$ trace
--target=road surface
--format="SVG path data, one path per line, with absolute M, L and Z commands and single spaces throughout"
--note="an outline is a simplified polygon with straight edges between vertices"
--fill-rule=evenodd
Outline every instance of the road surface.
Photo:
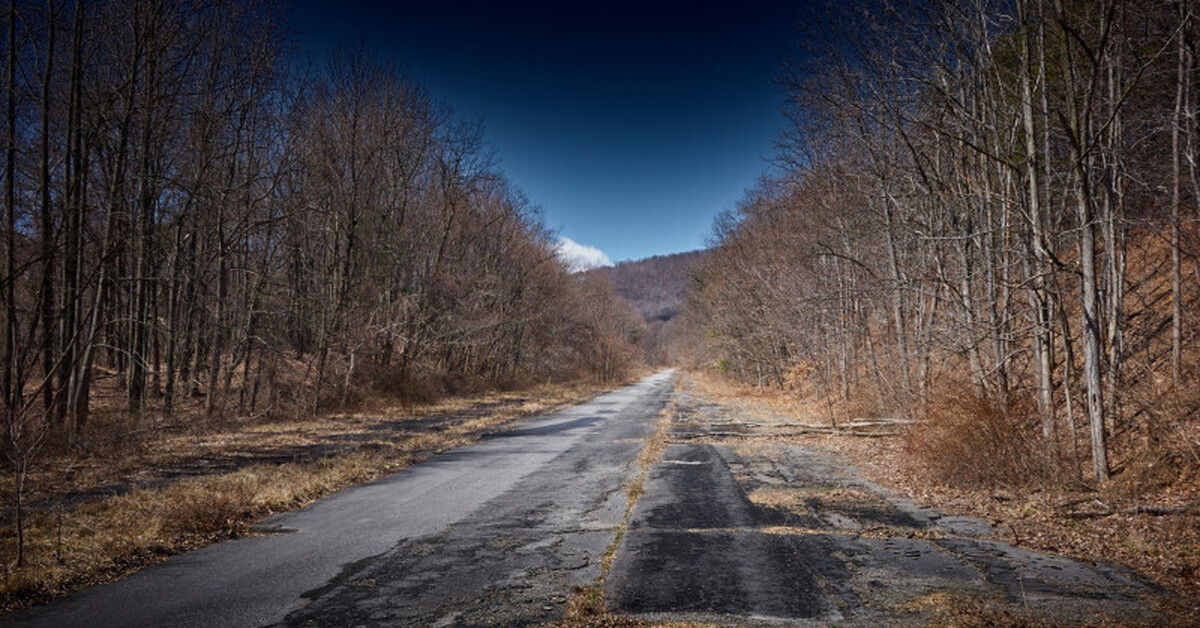
M 1164 621 L 1147 600 L 1165 594 L 1122 567 L 1037 553 L 1000 542 L 987 522 L 939 513 L 895 496 L 864 479 L 843 460 L 796 442 L 755 436 L 752 419 L 686 391 L 675 392 L 675 374 L 667 370 L 631 386 L 433 458 L 383 480 L 338 493 L 303 510 L 269 519 L 259 527 L 275 533 L 232 541 L 176 557 L 115 584 L 90 589 L 61 602 L 7 617 L 0 626 L 127 627 L 536 626 L 562 618 L 572 591 L 601 579 L 600 561 L 626 521 L 628 483 L 641 472 L 635 460 L 661 416 L 668 422 L 670 441 L 649 470 L 604 584 L 610 611 L 650 620 L 684 620 L 748 626 L 922 626 L 953 598 L 1052 622 L 1110 618 L 1155 624 Z
M 573 587 L 594 582 L 599 575 L 599 559 L 613 541 L 626 509 L 624 482 L 635 470 L 635 458 L 673 389 L 674 373 L 666 370 L 633 385 L 468 446 L 445 453 L 379 481 L 342 491 L 301 510 L 268 519 L 259 527 L 276 533 L 239 539 L 175 557 L 118 582 L 90 589 L 57 603 L 11 615 L 0 623 L 6 626 L 129 628 L 141 626 L 212 627 L 403 625 L 524 623 L 560 617 Z
M 1168 625 L 1150 601 L 1165 593 L 1121 566 L 1099 562 L 1092 564 L 1000 543 L 988 522 L 963 516 L 948 516 L 896 496 L 866 480 L 844 460 L 796 442 L 755 436 L 755 418 L 681 390 L 675 394 L 669 432 L 672 441 L 649 471 L 606 583 L 610 606 L 621 613 L 651 620 L 689 621 L 738 626 L 923 626 L 956 602 L 1005 615 L 1030 616 L 1037 623 L 1077 625 L 1082 621 Z

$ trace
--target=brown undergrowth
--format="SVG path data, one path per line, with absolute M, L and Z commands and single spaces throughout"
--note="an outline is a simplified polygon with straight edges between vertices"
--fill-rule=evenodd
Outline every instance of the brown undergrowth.
M 1200 460 L 1189 459 L 1188 443 L 1200 442 L 1193 426 L 1176 424 L 1162 428 L 1172 434 L 1153 455 L 1118 451 L 1122 466 L 1113 480 L 1102 486 L 1090 485 L 1073 472 L 1058 470 L 1062 477 L 1041 476 L 1037 450 L 1025 444 L 994 443 L 1001 435 L 994 430 L 1001 419 L 984 408 L 972 421 L 961 417 L 979 402 L 961 398 L 957 410 L 952 402 L 936 409 L 949 416 L 941 426 L 920 425 L 919 430 L 944 432 L 933 437 L 947 439 L 937 456 L 957 456 L 959 460 L 930 460 L 929 453 L 912 444 L 913 435 L 867 439 L 845 434 L 809 434 L 786 439 L 846 457 L 869 479 L 902 496 L 951 514 L 975 516 L 990 522 L 997 531 L 995 539 L 1026 548 L 1064 554 L 1090 562 L 1105 561 L 1126 565 L 1169 592 L 1162 603 L 1173 625 L 1200 625 L 1200 510 L 1184 508 L 1200 497 Z M 822 422 L 825 407 L 777 392 L 733 384 L 709 373 L 689 373 L 681 385 L 767 420 Z M 969 600 L 942 600 L 933 614 L 936 626 L 1029 626 L 1022 617 L 1010 617 Z M 991 463 L 971 445 L 1000 448 L 990 453 L 1002 464 L 1032 464 L 1035 471 L 1029 478 L 989 475 L 970 469 Z M 968 440 L 961 448 L 952 442 L 956 434 Z M 944 474 L 957 472 L 968 473 L 962 479 Z
M 445 450 L 471 442 L 532 415 L 586 400 L 607 389 L 585 384 L 564 384 L 451 399 L 419 406 L 391 406 L 380 403 L 360 411 L 296 420 L 168 422 L 160 417 L 127 418 L 116 413 L 96 415 L 92 433 L 106 436 L 70 453 L 44 456 L 31 476 L 26 527 L 25 566 L 15 567 L 16 532 L 9 526 L 0 529 L 0 611 L 5 612 L 54 599 L 84 587 L 117 579 L 176 553 L 252 532 L 251 524 L 262 517 L 301 506 L 341 488 L 378 478 Z M 0 493 L 11 504 L 13 495 Z
M 1006 408 L 1002 408 L 964 386 L 946 386 L 934 397 L 920 421 L 910 426 L 904 436 L 907 463 L 922 467 L 931 478 L 952 478 L 955 484 L 979 487 L 1008 487 L 1055 483 L 1059 473 L 1066 471 L 1041 445 L 1039 426 L 1028 404 L 1013 402 Z

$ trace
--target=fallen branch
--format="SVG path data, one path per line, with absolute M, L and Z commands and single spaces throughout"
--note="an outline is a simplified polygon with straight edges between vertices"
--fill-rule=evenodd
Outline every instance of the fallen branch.
M 884 418 L 858 418 L 846 420 L 840 420 L 835 424 L 842 429 L 852 429 L 856 428 L 914 424 L 919 421 L 908 419 Z M 781 422 L 772 424 L 760 423 L 746 424 L 761 427 L 794 427 L 808 429 L 832 429 L 834 424 L 824 423 L 817 424 L 811 423 L 789 422 Z
M 903 432 L 893 431 L 865 431 L 825 428 L 809 429 L 797 430 L 786 432 L 776 432 L 771 436 L 785 437 L 798 436 L 812 434 L 820 434 L 839 435 L 861 437 L 879 437 L 902 436 Z
M 1093 510 L 1067 512 L 1063 516 L 1070 519 L 1078 519 L 1101 518 L 1116 515 L 1139 515 L 1164 516 L 1182 514 L 1200 510 L 1200 500 L 1179 506 L 1165 506 L 1140 504 L 1120 509 L 1112 509 L 1098 500 L 1093 501 L 1104 508 Z
M 1055 510 L 1065 510 L 1077 506 L 1082 503 L 1096 501 L 1096 496 L 1090 495 L 1084 497 L 1079 497 L 1078 500 L 1070 500 L 1059 504 L 1055 504 Z M 1105 509 L 1111 510 L 1108 506 L 1104 506 Z
M 880 424 L 894 424 L 907 425 L 919 423 L 920 421 L 913 419 L 879 417 L 877 418 L 857 418 L 848 420 L 847 423 Z
M 910 419 L 878 418 L 864 418 L 832 424 L 823 424 L 791 422 L 717 421 L 703 423 L 695 422 L 695 432 L 678 435 L 683 438 L 731 437 L 753 437 L 757 436 L 790 437 L 811 434 L 825 434 L 864 437 L 884 437 L 903 436 L 902 432 L 893 428 L 897 426 L 909 425 L 918 422 Z M 746 432 L 732 431 L 728 428 L 747 428 Z
M 750 433 L 719 431 L 700 431 L 696 432 L 673 434 L 671 437 L 685 439 L 708 438 L 717 437 L 742 437 L 753 436 L 754 434 Z
M 1154 516 L 1163 516 L 1177 514 L 1183 514 L 1200 509 L 1200 501 L 1181 506 L 1174 507 L 1147 505 L 1138 505 L 1128 509 L 1122 510 L 1122 514 L 1146 514 Z

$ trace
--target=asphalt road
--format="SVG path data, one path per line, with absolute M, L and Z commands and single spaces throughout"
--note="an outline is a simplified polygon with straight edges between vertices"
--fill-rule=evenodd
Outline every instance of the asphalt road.
M 636 459 L 669 400 L 669 444 L 649 470 L 605 582 L 610 611 L 652 620 L 685 620 L 749 626 L 919 626 L 950 596 L 1051 623 L 1110 619 L 1157 624 L 1164 620 L 1147 601 L 1163 593 L 1125 568 L 1030 551 L 1001 542 L 987 521 L 945 515 L 896 496 L 862 478 L 846 461 L 798 442 L 754 436 L 755 419 L 687 391 L 675 391 L 675 373 L 666 370 L 629 387 L 438 456 L 385 479 L 338 493 L 305 509 L 269 519 L 259 526 L 275 533 L 232 541 L 180 556 L 117 583 L 88 590 L 64 601 L 4 618 L 0 626 L 133 627 L 535 626 L 563 617 L 572 592 L 601 578 L 600 559 L 616 540 L 627 509 L 626 486 L 638 472 Z
M 115 583 L 90 589 L 57 603 L 11 615 L 0 622 L 3 626 L 121 628 L 144 626 L 215 627 L 402 625 L 481 625 L 524 624 L 561 617 L 571 588 L 597 580 L 600 558 L 614 539 L 625 512 L 624 482 L 635 472 L 635 459 L 674 386 L 674 372 L 664 371 L 633 385 L 494 436 L 478 444 L 447 452 L 382 480 L 339 492 L 302 510 L 268 519 L 260 527 L 276 533 L 239 539 L 181 555 Z

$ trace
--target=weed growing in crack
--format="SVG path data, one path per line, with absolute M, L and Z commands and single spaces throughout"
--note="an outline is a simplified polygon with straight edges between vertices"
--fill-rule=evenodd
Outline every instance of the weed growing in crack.
M 641 621 L 615 616 L 608 611 L 605 595 L 605 583 L 630 521 L 634 507 L 644 492 L 644 482 L 649 470 L 660 457 L 668 442 L 670 425 L 678 410 L 673 399 L 661 413 L 656 423 L 654 432 L 648 435 L 636 461 L 638 469 L 636 474 L 626 485 L 627 506 L 621 523 L 616 530 L 616 536 L 601 559 L 601 574 L 594 583 L 575 589 L 569 603 L 566 618 L 552 625 L 553 628 L 631 628 L 651 625 Z

